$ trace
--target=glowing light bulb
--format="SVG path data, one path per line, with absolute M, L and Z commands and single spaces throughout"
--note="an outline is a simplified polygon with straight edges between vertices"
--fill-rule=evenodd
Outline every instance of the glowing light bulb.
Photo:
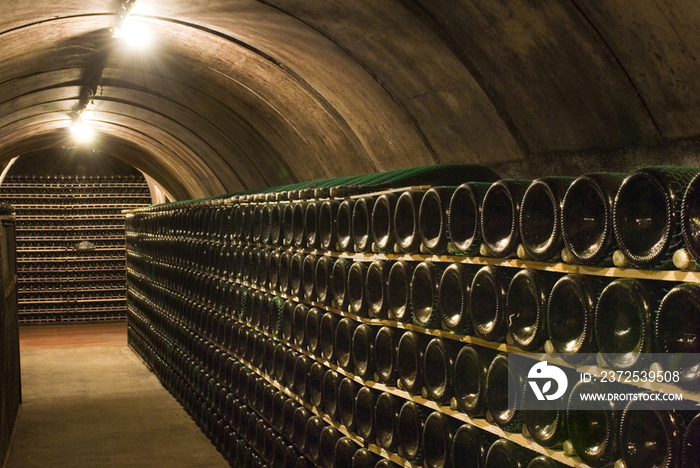
M 79 143 L 87 143 L 91 141 L 94 136 L 94 129 L 90 126 L 86 124 L 81 121 L 76 121 L 71 126 L 71 132 L 75 140 Z
M 136 48 L 143 48 L 149 45 L 152 39 L 151 31 L 143 24 L 127 19 L 120 29 L 115 32 L 114 37 L 121 39 L 130 46 Z

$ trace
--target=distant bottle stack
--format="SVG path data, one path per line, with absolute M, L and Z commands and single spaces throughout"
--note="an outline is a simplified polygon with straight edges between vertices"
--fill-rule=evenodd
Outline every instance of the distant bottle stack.
M 142 176 L 6 176 L 0 188 L 0 197 L 16 207 L 16 222 L 19 323 L 50 323 L 124 319 L 126 315 L 126 289 L 124 211 L 149 205 L 151 201 L 148 185 Z

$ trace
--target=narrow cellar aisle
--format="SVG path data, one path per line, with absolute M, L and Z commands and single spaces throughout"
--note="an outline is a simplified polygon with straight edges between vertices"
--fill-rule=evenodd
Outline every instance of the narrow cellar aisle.
M 17 432 L 9 463 L 10 468 L 43 467 L 123 468 L 130 467 L 222 467 L 229 466 L 187 414 L 126 344 L 126 323 L 108 324 L 26 327 L 20 329 L 23 403 Z

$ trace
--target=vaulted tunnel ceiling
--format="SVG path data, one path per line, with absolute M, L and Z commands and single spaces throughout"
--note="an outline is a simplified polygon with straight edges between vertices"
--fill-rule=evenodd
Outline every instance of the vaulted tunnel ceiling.
M 33 150 L 72 145 L 68 129 L 72 113 L 90 99 L 82 118 L 100 132 L 91 147 L 129 162 L 153 177 L 176 198 L 190 198 L 303 180 L 446 162 L 477 162 L 489 165 L 521 161 L 561 153 L 657 143 L 700 136 L 700 3 L 676 0 L 362 0 L 136 0 L 129 19 L 149 26 L 155 38 L 151 48 L 136 53 L 112 37 L 125 1 L 5 0 L 0 5 L 0 163 Z M 85 91 L 98 83 L 94 97 Z

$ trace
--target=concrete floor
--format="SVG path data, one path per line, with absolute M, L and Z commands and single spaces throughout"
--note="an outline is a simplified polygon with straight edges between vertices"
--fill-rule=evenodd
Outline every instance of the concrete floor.
M 229 466 L 193 421 L 126 344 L 126 324 L 109 324 L 23 327 L 20 332 L 23 402 L 19 424 L 9 462 L 9 468 L 43 467 L 58 468 L 162 467 L 167 468 L 223 468 Z

